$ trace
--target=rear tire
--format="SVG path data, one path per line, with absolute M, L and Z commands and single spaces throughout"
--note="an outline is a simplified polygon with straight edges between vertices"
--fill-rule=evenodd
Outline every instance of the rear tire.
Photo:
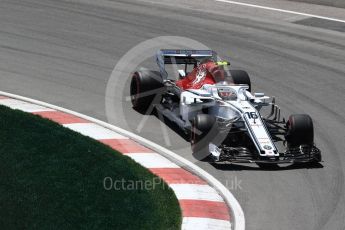
M 141 71 L 137 71 L 133 73 L 131 81 L 130 90 L 131 101 L 134 109 L 141 112 L 147 112 L 150 108 L 153 105 L 160 102 L 161 98 L 161 94 L 164 88 L 161 75 L 158 71 L 142 70 Z
M 194 117 L 194 118 L 192 122 L 191 137 L 191 146 L 194 157 L 198 159 L 199 160 L 204 160 L 209 157 L 210 153 L 209 152 L 209 144 L 212 140 L 211 137 L 213 136 L 210 132 L 215 129 L 217 128 L 213 126 L 216 124 L 216 118 L 213 116 L 206 114 L 199 114 Z
M 249 86 L 249 87 L 248 91 L 251 92 L 251 83 L 250 78 L 247 72 L 242 70 L 230 70 L 230 73 L 232 77 L 234 84 L 245 84 Z
M 297 147 L 303 145 L 313 146 L 314 144 L 314 133 L 313 122 L 310 116 L 306 114 L 293 114 L 295 115 L 290 115 L 286 125 L 287 127 L 286 142 L 287 140 L 288 147 Z

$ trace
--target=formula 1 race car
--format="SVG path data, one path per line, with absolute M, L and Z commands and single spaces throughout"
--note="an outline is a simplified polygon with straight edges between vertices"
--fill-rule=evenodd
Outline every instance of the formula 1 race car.
M 190 136 L 190 141 L 193 153 L 199 160 L 208 159 L 219 162 L 252 163 L 276 163 L 321 162 L 321 152 L 314 144 L 314 136 L 313 123 L 311 117 L 305 114 L 297 114 L 289 116 L 287 120 L 281 118 L 280 109 L 275 103 L 275 97 L 271 98 L 262 93 L 251 93 L 251 83 L 248 73 L 242 70 L 229 70 L 230 63 L 219 59 L 216 53 L 210 50 L 159 50 L 156 57 L 159 71 L 143 70 L 134 72 L 131 79 L 130 92 L 132 104 L 135 109 L 149 114 L 155 109 L 159 114 L 170 120 Z M 175 78 L 171 78 L 166 69 L 173 66 Z

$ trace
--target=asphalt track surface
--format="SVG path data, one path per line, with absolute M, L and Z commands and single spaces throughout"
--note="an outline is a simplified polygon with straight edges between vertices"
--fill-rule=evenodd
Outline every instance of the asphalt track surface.
M 236 7 L 210 1 L 189 1 L 185 7 L 182 2 L 173 4 L 163 1 L 159 4 L 132 0 L 118 2 L 94 1 L 98 4 L 88 4 L 93 1 L 76 1 L 0 0 L 0 90 L 6 91 L 41 100 L 74 110 L 106 121 L 104 97 L 107 81 L 117 61 L 132 47 L 147 39 L 165 35 L 183 36 L 198 40 L 232 61 L 233 67 L 246 69 L 252 77 L 253 90 L 276 96 L 284 114 L 299 113 L 309 113 L 314 119 L 316 142 L 322 151 L 324 161 L 321 167 L 283 166 L 273 170 L 263 170 L 254 165 L 214 165 L 204 162 L 196 163 L 229 187 L 244 209 L 247 229 L 345 229 L 345 195 L 344 191 L 345 135 L 345 34 L 339 32 L 300 25 L 291 23 L 293 16 Z M 118 109 L 118 119 L 114 124 L 134 132 L 143 116 L 133 111 L 125 97 L 128 93 L 128 78 L 120 79 L 114 90 L 125 96 L 117 99 L 123 101 L 123 107 Z M 165 146 L 165 141 L 160 122 L 156 117 L 150 116 L 138 134 Z M 189 143 L 171 129 L 166 129 L 172 146 L 166 146 L 189 160 L 195 161 L 188 149 Z M 235 180 L 240 181 L 240 187 L 231 188 Z

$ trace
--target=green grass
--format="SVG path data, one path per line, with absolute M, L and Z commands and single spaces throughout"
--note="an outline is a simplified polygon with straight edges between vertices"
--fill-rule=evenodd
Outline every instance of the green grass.
M 181 212 L 176 197 L 166 184 L 162 182 L 153 189 L 149 190 L 106 190 L 103 185 L 104 177 L 110 177 L 114 180 L 122 178 L 127 181 L 150 181 L 158 179 L 147 170 L 127 157 L 92 139 L 74 132 L 46 119 L 30 114 L 0 106 L 0 229 L 142 229 L 180 229 L 181 223 Z

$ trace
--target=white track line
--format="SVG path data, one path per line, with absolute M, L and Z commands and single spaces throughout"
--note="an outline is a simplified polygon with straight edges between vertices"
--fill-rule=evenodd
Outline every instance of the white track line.
M 221 202 L 224 200 L 222 198 L 215 189 L 208 185 L 190 184 L 169 184 L 169 185 L 173 190 L 178 199 L 199 200 L 203 200 Z
M 277 8 L 269 7 L 258 5 L 245 3 L 241 2 L 226 0 L 215 0 L 213 1 L 220 2 L 244 6 L 251 7 L 268 10 L 286 13 L 311 17 L 328 20 L 338 22 L 345 23 L 345 20 L 342 20 L 334 18 L 326 17 L 318 15 L 311 14 L 294 11 L 286 10 Z
M 161 155 L 156 153 L 130 153 L 125 155 L 128 156 L 138 163 L 145 167 L 150 169 L 157 168 L 180 168 L 180 167 Z
M 31 113 L 36 112 L 55 111 L 52 109 L 48 108 L 38 105 L 21 101 L 14 99 L 11 98 L 7 99 L 2 99 L 0 100 L 0 104 L 3 105 L 7 106 L 13 109 L 17 109 L 22 110 L 22 111 Z
M 201 230 L 213 230 L 226 229 L 230 230 L 231 229 L 231 225 L 229 221 L 220 220 L 204 218 L 188 217 L 184 217 L 183 219 L 182 228 L 180 229 L 185 230 L 196 230 L 194 229 Z
M 73 123 L 71 124 L 66 124 L 62 125 L 82 134 L 90 137 L 97 140 L 106 139 L 128 139 L 128 138 L 113 131 L 103 127 L 94 123 Z

